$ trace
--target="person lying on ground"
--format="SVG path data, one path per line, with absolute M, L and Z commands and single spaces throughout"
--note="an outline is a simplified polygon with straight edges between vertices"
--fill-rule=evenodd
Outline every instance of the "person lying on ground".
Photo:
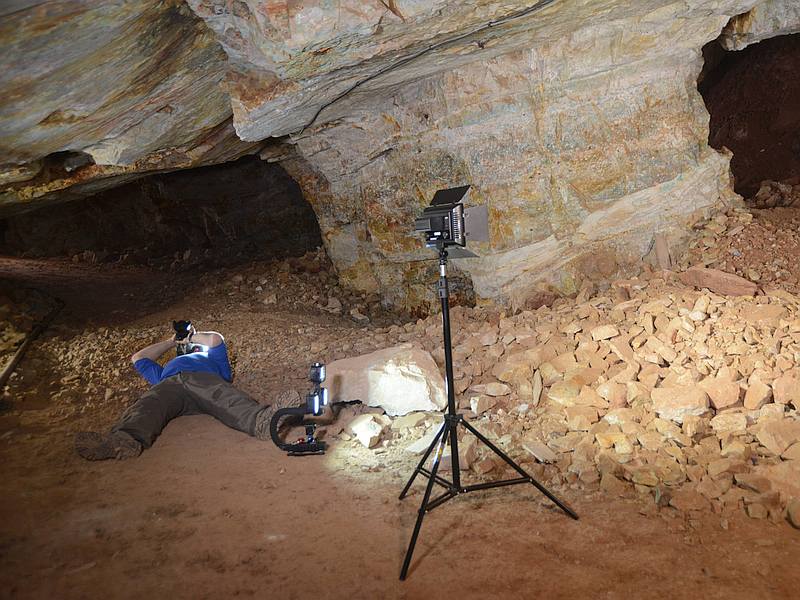
M 106 434 L 94 432 L 81 432 L 76 435 L 75 447 L 78 454 L 88 460 L 125 459 L 139 456 L 144 449 L 150 448 L 163 429 L 172 419 L 184 415 L 209 414 L 227 426 L 262 440 L 269 440 L 269 424 L 274 413 L 281 408 L 301 405 L 300 395 L 294 391 L 281 393 L 271 404 L 263 405 L 232 385 L 232 375 L 225 342 L 220 334 L 212 331 L 198 332 L 192 328 L 188 341 L 190 352 L 169 360 L 163 367 L 156 362 L 163 354 L 176 346 L 175 336 L 150 345 L 133 354 L 131 360 L 135 368 L 152 387 L 125 411 L 118 423 Z

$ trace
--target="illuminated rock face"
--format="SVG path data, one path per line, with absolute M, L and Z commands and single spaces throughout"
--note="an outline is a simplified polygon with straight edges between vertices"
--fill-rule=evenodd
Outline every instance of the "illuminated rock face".
M 727 26 L 733 46 L 800 28 L 794 0 L 555 0 L 529 1 L 377 0 L 198 0 L 155 2 L 21 3 L 22 8 L 5 16 L 0 27 L 2 54 L 0 124 L 0 201 L 12 209 L 19 202 L 75 196 L 151 170 L 167 170 L 225 161 L 260 150 L 269 138 L 289 135 L 284 148 L 269 152 L 295 176 L 318 215 L 326 246 L 344 281 L 357 288 L 380 292 L 387 303 L 414 308 L 435 304 L 431 263 L 414 261 L 431 255 L 410 232 L 414 217 L 438 188 L 471 183 L 470 204 L 488 203 L 492 241 L 474 248 L 481 257 L 453 265 L 455 293 L 524 307 L 549 294 L 574 292 L 584 279 L 603 280 L 623 274 L 647 255 L 660 232 L 677 248 L 683 228 L 703 211 L 732 200 L 727 157 L 708 148 L 708 115 L 696 88 L 703 45 L 717 37 L 733 16 L 748 13 Z M 65 151 L 84 153 L 95 162 L 66 173 L 48 172 L 46 155 Z

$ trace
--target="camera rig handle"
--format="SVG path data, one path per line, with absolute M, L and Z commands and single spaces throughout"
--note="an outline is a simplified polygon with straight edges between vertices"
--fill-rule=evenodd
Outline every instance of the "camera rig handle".
M 280 421 L 285 417 L 293 416 L 298 417 L 302 420 L 308 412 L 305 406 L 299 407 L 290 407 L 280 409 L 274 413 L 270 422 L 270 436 L 275 445 L 284 451 L 288 452 L 289 456 L 299 456 L 315 454 L 324 454 L 326 447 L 326 443 L 315 439 L 314 436 L 315 424 L 305 424 L 306 432 L 306 436 L 300 441 L 294 443 L 288 444 L 282 441 L 278 434 L 278 430 L 280 426 Z
M 305 437 L 295 443 L 286 443 L 279 437 L 279 431 L 281 420 L 287 417 L 297 417 L 301 422 L 308 415 L 312 415 L 307 406 L 281 408 L 272 415 L 269 429 L 271 438 L 277 447 L 286 452 L 291 456 L 319 455 L 324 454 L 327 449 L 326 442 L 318 440 L 313 436 L 316 429 L 316 423 L 303 423 L 305 430 Z M 360 399 L 350 401 L 339 401 L 331 404 L 332 410 L 337 411 L 345 406 L 361 404 Z

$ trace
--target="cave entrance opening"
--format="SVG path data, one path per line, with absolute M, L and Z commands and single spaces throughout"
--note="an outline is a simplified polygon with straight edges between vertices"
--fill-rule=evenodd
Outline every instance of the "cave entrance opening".
M 69 257 L 76 262 L 146 264 L 175 270 L 189 267 L 226 266 L 254 260 L 299 256 L 321 245 L 321 233 L 315 214 L 295 181 L 279 166 L 249 156 L 230 163 L 148 176 L 82 200 L 70 201 L 8 218 L 4 223 L 3 249 L 5 254 L 29 257 Z
M 317 218 L 298 185 L 281 166 L 249 155 L 231 163 L 151 175 L 84 199 L 55 204 L 0 220 L 0 281 L 7 287 L 34 288 L 71 300 L 87 317 L 98 308 L 102 312 L 145 313 L 154 303 L 136 306 L 137 298 L 155 294 L 155 302 L 175 297 L 204 275 L 224 280 L 227 270 L 250 263 L 299 258 L 309 254 L 327 262 Z
M 716 149 L 728 148 L 733 154 L 730 167 L 734 177 L 734 189 L 756 208 L 793 205 L 800 206 L 800 76 L 800 33 L 764 40 L 737 51 L 726 51 L 717 39 L 703 48 L 705 63 L 698 81 L 698 88 L 710 113 L 709 144 Z

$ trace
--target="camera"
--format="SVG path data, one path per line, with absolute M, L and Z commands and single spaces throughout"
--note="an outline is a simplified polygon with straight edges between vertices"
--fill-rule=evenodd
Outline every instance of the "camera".
M 178 321 L 173 321 L 173 329 L 174 327 L 176 341 L 181 341 L 187 338 L 191 334 L 192 330 L 192 325 L 191 321 L 185 320 Z
M 203 350 L 202 346 L 191 343 L 188 339 L 194 330 L 191 321 L 185 320 L 178 321 L 173 321 L 173 328 L 175 332 L 176 348 L 176 355 L 180 356 Z

